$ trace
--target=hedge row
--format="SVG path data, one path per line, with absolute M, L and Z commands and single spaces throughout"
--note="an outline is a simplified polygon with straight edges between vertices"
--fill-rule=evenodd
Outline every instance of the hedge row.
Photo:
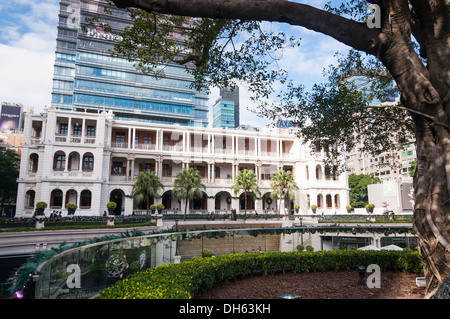
M 270 252 L 258 254 L 232 254 L 208 258 L 199 258 L 177 264 L 161 265 L 132 275 L 105 289 L 97 298 L 102 299 L 190 299 L 200 292 L 208 291 L 218 283 L 227 282 L 236 278 L 256 274 L 268 275 L 283 271 L 305 272 L 335 270 L 352 270 L 361 265 L 377 264 L 381 270 L 395 270 L 418 273 L 422 272 L 422 264 L 418 251 L 355 251 L 288 252 Z

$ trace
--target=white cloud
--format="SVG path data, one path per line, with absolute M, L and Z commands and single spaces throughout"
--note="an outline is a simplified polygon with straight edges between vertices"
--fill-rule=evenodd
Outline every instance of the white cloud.
M 20 103 L 27 107 L 34 107 L 35 112 L 41 112 L 46 105 L 50 107 L 54 57 L 56 45 L 56 38 L 58 15 L 58 0 L 37 1 L 27 0 L 17 0 L 13 12 L 13 6 L 6 6 L 2 8 L 2 19 L 6 23 L 1 32 L 0 55 L 0 68 L 2 72 L 0 78 L 0 100 L 4 101 Z
M 35 112 L 41 112 L 45 105 L 50 106 L 54 53 L 50 52 L 31 51 L 23 48 L 8 46 L 0 44 L 0 70 L 2 70 L 2 76 L 0 76 L 0 97 L 1 101 L 20 103 L 27 107 L 34 107 Z

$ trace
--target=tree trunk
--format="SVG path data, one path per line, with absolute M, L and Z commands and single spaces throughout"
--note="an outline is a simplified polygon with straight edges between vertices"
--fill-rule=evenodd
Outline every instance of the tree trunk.
M 282 196 L 280 196 L 280 199 L 278 209 L 278 214 L 280 215 L 281 214 L 281 210 Z
M 415 117 L 417 152 L 417 169 L 414 178 L 415 201 L 413 226 L 418 239 L 424 265 L 424 273 L 427 284 L 426 290 L 427 298 L 431 298 L 439 287 L 450 275 L 450 246 L 448 240 L 450 236 L 450 226 L 449 219 L 450 205 L 449 190 L 447 181 L 448 169 L 447 153 L 442 142 L 449 143 L 448 133 L 441 129 L 436 130 L 420 117 Z M 438 136 L 442 133 L 448 137 Z
M 187 210 L 188 202 L 189 200 L 187 196 L 185 200 L 184 216 L 184 220 L 186 220 Z
M 449 9 L 440 8 L 444 13 L 435 12 L 428 2 L 423 2 L 411 1 L 421 17 L 421 35 L 415 37 L 421 40 L 424 35 L 427 40 L 421 43 L 421 49 L 427 60 L 426 66 L 418 57 L 410 40 L 411 28 L 408 1 L 389 1 L 386 9 L 391 15 L 383 27 L 383 31 L 390 36 L 389 40 L 380 50 L 379 58 L 388 69 L 395 80 L 401 92 L 402 105 L 407 108 L 414 121 L 417 159 L 417 168 L 414 178 L 414 217 L 413 226 L 418 239 L 424 265 L 424 271 L 427 283 L 426 292 L 428 298 L 432 297 L 439 285 L 443 283 L 450 274 L 450 246 L 448 242 L 450 237 L 450 132 L 450 105 L 449 101 L 450 71 L 450 61 L 449 22 L 445 12 Z
M 247 208 L 247 193 L 245 189 L 244 191 L 244 201 L 245 207 L 244 220 L 246 220 Z

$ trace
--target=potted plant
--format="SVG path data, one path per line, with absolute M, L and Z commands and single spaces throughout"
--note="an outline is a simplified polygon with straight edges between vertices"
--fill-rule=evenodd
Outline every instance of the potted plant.
M 162 211 L 163 209 L 164 211 L 165 207 L 163 204 L 158 204 L 157 203 L 156 208 L 159 214 L 160 213 L 161 215 Z
M 77 208 L 77 205 L 73 203 L 67 203 L 65 207 L 68 211 L 68 215 L 74 215 Z
M 106 204 L 109 214 L 110 215 L 114 215 L 114 211 L 117 205 L 117 203 L 111 201 L 107 203 L 107 206 Z
M 151 214 L 154 214 L 157 207 L 155 204 L 151 204 L 153 205 L 150 205 Z
M 311 205 L 311 209 L 314 214 L 316 213 L 317 207 L 316 205 Z
M 346 208 L 347 212 L 350 213 L 351 213 L 352 207 L 351 205 L 347 205 Z
M 375 207 L 375 205 L 373 204 L 367 204 L 365 207 L 368 213 L 372 213 Z
M 294 208 L 296 214 L 300 213 L 299 212 L 300 205 L 299 207 L 299 205 L 295 205 Z
M 44 212 L 47 207 L 47 203 L 43 201 L 41 201 L 36 203 L 36 208 L 35 213 L 37 216 L 41 216 L 44 215 Z

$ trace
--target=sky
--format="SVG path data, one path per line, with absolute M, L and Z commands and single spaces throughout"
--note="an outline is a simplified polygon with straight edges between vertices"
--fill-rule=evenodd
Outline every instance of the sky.
M 50 106 L 51 100 L 52 81 L 59 7 L 59 0 L 15 0 L 0 2 L 0 101 L 5 102 L 21 103 L 25 107 L 33 107 L 36 114 L 42 112 L 46 106 Z M 324 81 L 322 70 L 337 61 L 334 55 L 337 51 L 343 52 L 349 48 L 327 36 L 299 27 L 293 27 L 286 24 L 276 24 L 272 27 L 301 38 L 301 46 L 285 51 L 279 63 L 281 67 L 289 70 L 290 77 L 294 78 L 296 82 L 305 84 L 308 90 L 313 84 Z M 255 108 L 250 99 L 250 95 L 244 85 L 240 87 L 241 123 L 261 127 L 270 123 L 265 119 L 259 118 L 252 112 Z M 211 88 L 209 104 L 211 108 L 219 96 L 218 89 Z M 322 8 L 326 1 L 318 0 L 297 1 Z

